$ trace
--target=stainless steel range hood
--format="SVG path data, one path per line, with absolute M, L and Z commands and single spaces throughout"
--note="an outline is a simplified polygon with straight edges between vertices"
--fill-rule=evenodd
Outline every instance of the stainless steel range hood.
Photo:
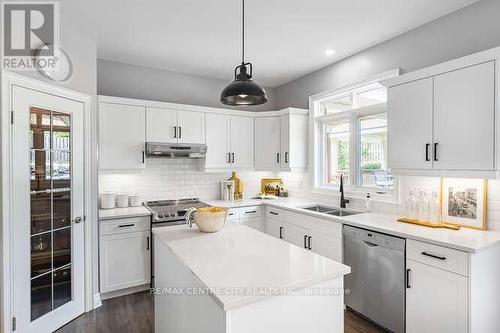
M 146 156 L 158 157 L 179 158 L 201 158 L 205 157 L 207 150 L 207 146 L 203 144 L 175 144 L 152 142 L 146 142 Z

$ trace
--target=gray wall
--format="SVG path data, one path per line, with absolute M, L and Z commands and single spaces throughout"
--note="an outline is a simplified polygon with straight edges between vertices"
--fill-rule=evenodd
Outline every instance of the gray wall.
M 308 108 L 308 96 L 331 89 L 339 88 L 379 73 L 399 67 L 406 71 L 411 71 L 470 54 L 500 45 L 500 0 L 483 0 L 477 3 L 410 31 L 385 42 L 365 50 L 336 63 L 283 85 L 275 88 L 275 105 L 278 109 L 290 106 L 302 108 Z
M 219 101 L 220 93 L 230 81 L 210 78 L 139 66 L 131 65 L 100 59 L 98 59 L 97 66 L 97 88 L 98 94 L 168 102 L 234 109 L 234 107 L 227 107 Z M 241 108 L 243 110 L 257 111 L 266 110 L 274 110 L 273 89 L 265 89 L 268 95 L 269 101 L 263 105 L 251 107 Z

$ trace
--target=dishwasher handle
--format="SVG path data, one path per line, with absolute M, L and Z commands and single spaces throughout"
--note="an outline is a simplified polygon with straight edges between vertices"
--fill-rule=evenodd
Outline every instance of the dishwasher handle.
M 409 267 L 407 270 L 406 268 L 406 287 L 407 289 L 411 288 L 410 280 L 410 276 L 411 270 Z
M 364 243 L 370 247 L 377 247 L 380 245 L 367 241 L 363 240 Z

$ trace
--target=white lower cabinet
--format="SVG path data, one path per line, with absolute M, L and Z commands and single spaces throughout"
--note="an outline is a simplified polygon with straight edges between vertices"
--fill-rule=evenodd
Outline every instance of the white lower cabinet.
M 266 227 L 266 231 L 268 234 L 286 241 L 297 246 L 304 248 L 338 262 L 342 262 L 342 240 L 341 225 L 337 223 L 327 220 L 327 226 L 325 226 L 322 219 L 309 216 L 309 215 L 297 213 L 271 207 L 266 207 L 266 217 L 265 221 Z
M 468 282 L 469 262 L 468 254 L 461 251 L 409 239 L 407 243 L 406 262 L 407 271 L 406 292 L 406 332 L 411 333 L 437 332 L 444 333 L 457 333 L 468 332 L 469 300 Z
M 430 332 L 451 333 L 455 333 L 468 332 L 468 287 L 467 289 L 468 278 L 464 276 L 430 266 L 408 259 L 406 263 L 409 271 L 409 279 L 406 291 L 406 321 L 407 333 L 426 333 Z
M 138 286 L 150 283 L 150 257 L 151 244 L 149 224 L 149 217 L 140 218 L 120 219 L 100 221 L 101 230 L 100 243 L 100 292 L 105 293 Z
M 266 232 L 264 222 L 262 216 L 263 215 L 261 206 L 252 206 L 246 207 L 233 208 L 229 210 L 229 214 L 228 219 L 262 232 Z

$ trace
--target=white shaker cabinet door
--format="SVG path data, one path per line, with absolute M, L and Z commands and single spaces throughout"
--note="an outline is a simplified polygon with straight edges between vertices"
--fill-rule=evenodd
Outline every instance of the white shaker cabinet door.
M 266 233 L 276 238 L 283 239 L 285 235 L 283 224 L 281 221 L 271 218 L 265 218 L 265 227 Z
M 231 126 L 231 149 L 230 151 L 232 155 L 232 166 L 240 168 L 254 168 L 254 117 L 236 116 L 231 116 L 230 120 Z
M 146 132 L 147 142 L 177 143 L 177 111 L 172 109 L 156 108 L 148 107 L 146 110 Z
M 280 142 L 281 138 L 281 132 L 280 128 L 281 124 L 281 120 L 279 116 L 271 117 L 255 118 L 255 159 L 256 169 L 267 171 L 278 170 L 280 167 L 280 162 L 282 159 L 281 152 L 281 146 Z
M 206 113 L 206 137 L 207 151 L 205 168 L 225 168 L 230 166 L 230 155 L 229 157 L 230 149 L 230 117 L 227 115 Z
M 325 232 L 311 231 L 311 240 L 309 245 L 311 246 L 311 250 L 316 253 L 323 256 L 338 262 L 342 262 L 342 240 L 331 235 L 324 233 Z
M 145 158 L 144 154 L 145 142 L 145 108 L 140 106 L 104 103 L 99 103 L 99 169 L 140 169 L 145 167 Z
M 200 112 L 182 111 L 178 111 L 177 115 L 178 127 L 178 143 L 195 144 L 205 144 L 205 113 Z
M 293 244 L 302 248 L 306 248 L 307 247 L 309 234 L 307 229 L 286 223 L 284 226 L 285 232 L 285 240 L 290 243 Z
M 142 285 L 150 282 L 150 231 L 142 231 L 140 232 L 133 232 L 102 236 L 100 245 L 101 277 L 101 293 Z
M 434 80 L 434 142 L 436 151 L 434 165 L 434 169 L 469 170 L 494 170 L 494 162 L 495 90 L 495 73 L 494 62 L 488 62 L 436 76 Z
M 388 89 L 388 166 L 392 169 L 432 169 L 432 125 L 433 103 L 433 78 L 428 78 L 392 87 Z
M 468 303 L 467 278 L 461 275 L 453 273 L 416 262 L 412 260 L 407 260 L 407 269 L 409 269 L 409 279 L 408 283 L 410 287 L 406 289 L 406 333 L 427 333 L 431 332 L 448 333 L 466 333 L 468 329 Z

